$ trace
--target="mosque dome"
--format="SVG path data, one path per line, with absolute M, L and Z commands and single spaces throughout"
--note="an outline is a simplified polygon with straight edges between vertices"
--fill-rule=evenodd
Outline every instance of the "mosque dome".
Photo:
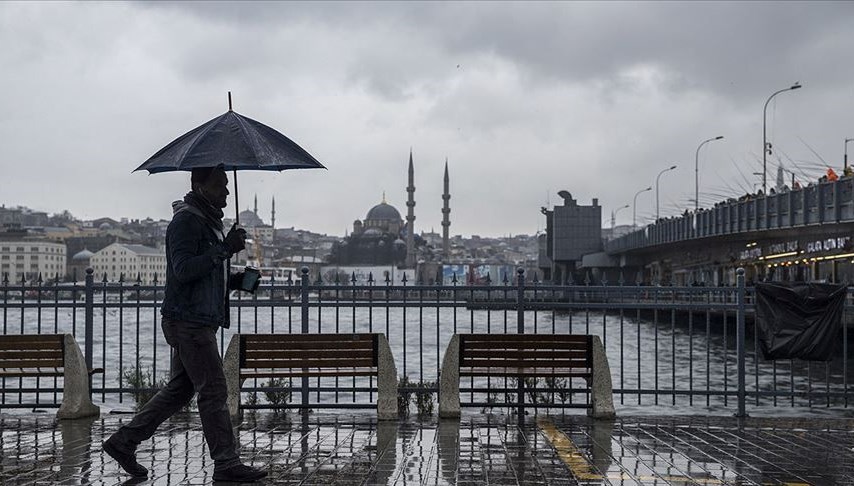
M 108 231 L 112 229 L 112 227 L 108 222 L 104 222 L 99 225 L 99 230 L 106 231 Z
M 380 229 L 374 228 L 370 228 L 366 230 L 365 230 L 363 234 L 363 236 L 368 237 L 381 237 L 383 233 Z
M 246 227 L 254 227 L 261 226 L 264 224 L 260 217 L 253 211 L 249 210 L 245 210 L 239 213 L 239 218 L 241 226 Z
M 94 253 L 84 248 L 85 249 L 77 253 L 72 257 L 72 261 L 86 261 L 90 260 Z
M 376 221 L 381 220 L 399 221 L 402 219 L 400 213 L 392 206 L 384 202 L 382 202 L 370 209 L 365 219 L 367 221 L 372 220 Z

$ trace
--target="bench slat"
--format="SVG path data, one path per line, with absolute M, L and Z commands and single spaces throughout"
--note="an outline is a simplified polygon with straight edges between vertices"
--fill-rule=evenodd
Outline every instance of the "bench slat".
M 461 368 L 459 374 L 462 376 L 481 377 L 486 376 L 496 377 L 509 376 L 538 376 L 543 377 L 550 376 L 554 376 L 574 378 L 588 378 L 592 377 L 592 372 L 579 372 L 577 368 L 566 369 L 547 367 L 506 368 L 506 367 L 492 367 L 488 368 Z
M 576 360 L 559 359 L 543 360 L 507 359 L 460 359 L 460 366 L 477 367 L 542 367 L 565 368 L 589 368 L 589 364 L 586 359 Z
M 325 355 L 314 359 L 289 359 L 275 360 L 253 359 L 247 358 L 242 367 L 247 368 L 309 368 L 332 367 L 334 368 L 343 366 L 348 367 L 372 367 L 374 363 L 373 359 L 325 359 Z
M 25 359 L 21 358 L 19 359 L 8 359 L 0 360 L 0 368 L 62 368 L 64 364 L 63 360 L 51 358 L 45 359 L 40 359 L 36 358 L 32 359 Z
M 351 334 L 346 334 L 249 334 L 241 335 L 241 339 L 245 342 L 255 343 L 274 342 L 296 343 L 299 342 L 327 342 L 331 341 L 340 342 L 358 342 L 363 341 L 372 342 L 374 338 L 374 334 Z
M 241 370 L 240 377 L 245 379 L 260 378 L 277 378 L 300 377 L 306 376 L 311 377 L 317 377 L 354 376 L 376 376 L 378 373 L 375 368 L 310 368 L 306 370 L 300 369 L 277 369 L 265 370 L 261 369 Z
M 0 348 L 5 348 L 16 347 L 14 346 L 9 346 L 6 344 L 29 343 L 53 343 L 61 348 L 64 341 L 63 335 L 59 334 L 32 334 L 14 335 L 7 334 L 3 335 L 0 335 Z
M 40 368 L 36 369 L 30 368 L 5 368 L 0 370 L 0 378 L 35 377 L 42 376 L 48 377 L 51 376 L 63 376 L 63 369 L 59 368 Z
M 491 349 L 489 350 L 463 350 L 461 354 L 461 359 L 472 358 L 489 358 L 493 357 L 523 359 L 586 359 L 589 355 L 588 351 L 568 350 L 539 350 L 517 349 L 508 350 L 498 349 Z
M 248 349 L 245 354 L 247 362 L 258 359 L 275 359 L 279 360 L 296 359 L 313 359 L 322 355 L 322 358 L 373 359 L 373 349 L 348 350 L 344 351 L 334 350 L 324 350 L 320 352 L 313 350 L 264 350 Z
M 41 359 L 52 358 L 63 359 L 63 354 L 61 349 L 39 350 L 22 350 L 0 349 L 0 361 L 7 359 L 17 359 L 22 357 L 27 358 L 36 358 Z
M 264 350 L 275 349 L 304 350 L 352 349 L 365 350 L 371 350 L 373 348 L 370 342 L 357 341 L 335 342 L 328 341 L 324 342 L 298 342 L 276 341 L 270 342 L 255 342 L 243 343 L 249 345 L 251 350 L 258 349 Z
M 0 349 L 9 350 L 50 350 L 57 349 L 61 351 L 63 347 L 62 343 L 57 343 L 45 340 L 46 341 L 20 341 L 12 343 L 6 343 L 0 342 Z
M 552 350 L 559 349 L 566 350 L 587 351 L 588 345 L 571 342 L 553 342 L 533 341 L 528 343 L 515 341 L 497 341 L 493 342 L 471 342 L 461 343 L 461 349 L 465 351 L 472 350 L 511 349 L 510 350 L 526 349 L 533 350 Z
M 560 334 L 461 334 L 461 341 L 467 344 L 477 342 L 494 342 L 498 341 L 523 343 L 540 342 L 569 343 L 574 342 L 587 344 L 587 335 L 582 335 L 568 334 L 564 335 Z

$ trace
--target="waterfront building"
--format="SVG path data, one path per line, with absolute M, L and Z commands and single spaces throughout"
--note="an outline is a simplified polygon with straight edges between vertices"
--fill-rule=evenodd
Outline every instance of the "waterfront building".
M 546 218 L 546 226 L 544 242 L 545 250 L 540 256 L 538 260 L 545 279 L 558 283 L 566 283 L 571 277 L 577 281 L 580 276 L 575 274 L 580 267 L 584 255 L 602 251 L 601 209 L 597 198 L 593 198 L 590 206 L 580 206 L 568 191 L 562 190 L 558 194 L 563 200 L 563 206 L 555 206 L 551 209 L 543 207 L 541 211 Z
M 11 283 L 20 282 L 24 280 L 31 282 L 35 281 L 41 275 L 44 280 L 50 280 L 56 278 L 63 278 L 66 273 L 66 248 L 64 244 L 50 241 L 36 240 L 1 240 L 0 245 L 0 273 Z
M 164 250 L 140 245 L 119 243 L 114 243 L 100 250 L 90 257 L 90 263 L 95 273 L 96 280 L 102 279 L 105 275 L 109 282 L 118 281 L 123 275 L 126 282 L 135 282 L 138 275 L 144 285 L 153 283 L 156 274 L 159 283 L 165 282 L 166 262 L 166 255 Z

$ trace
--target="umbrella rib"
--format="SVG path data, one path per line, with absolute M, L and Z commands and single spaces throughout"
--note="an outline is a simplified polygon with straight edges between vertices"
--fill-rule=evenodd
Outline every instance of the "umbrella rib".
M 251 141 L 246 139 L 246 133 L 250 130 L 254 131 L 254 127 L 249 126 L 245 121 L 239 114 L 235 113 L 237 115 L 235 118 L 240 126 L 241 125 L 242 130 L 240 130 L 240 135 L 246 145 L 252 147 Z M 260 159 L 258 159 L 257 155 L 253 154 L 258 161 L 258 167 L 261 168 L 261 163 Z
M 219 123 L 225 115 L 221 115 L 220 117 L 216 118 L 213 122 L 208 124 L 202 132 L 198 134 L 190 145 L 184 153 L 189 153 L 196 148 L 196 147 L 201 141 L 207 133 L 213 129 L 213 127 Z M 177 166 L 176 169 L 180 169 Z

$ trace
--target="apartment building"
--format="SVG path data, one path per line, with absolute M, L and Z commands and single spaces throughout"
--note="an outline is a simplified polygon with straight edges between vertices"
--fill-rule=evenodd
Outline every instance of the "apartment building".
M 94 271 L 96 281 L 100 281 L 106 273 L 108 282 L 116 282 L 123 274 L 126 282 L 134 283 L 139 275 L 142 284 L 152 284 L 156 274 L 158 283 L 165 283 L 166 261 L 165 250 L 135 244 L 113 243 L 93 254 L 90 258 L 90 264 Z
M 39 241 L 18 240 L 16 241 L 0 241 L 0 282 L 5 277 L 11 283 L 19 283 L 24 279 L 30 282 L 34 282 L 40 274 L 45 281 L 64 277 L 66 273 L 67 258 L 65 244 L 48 241 Z

